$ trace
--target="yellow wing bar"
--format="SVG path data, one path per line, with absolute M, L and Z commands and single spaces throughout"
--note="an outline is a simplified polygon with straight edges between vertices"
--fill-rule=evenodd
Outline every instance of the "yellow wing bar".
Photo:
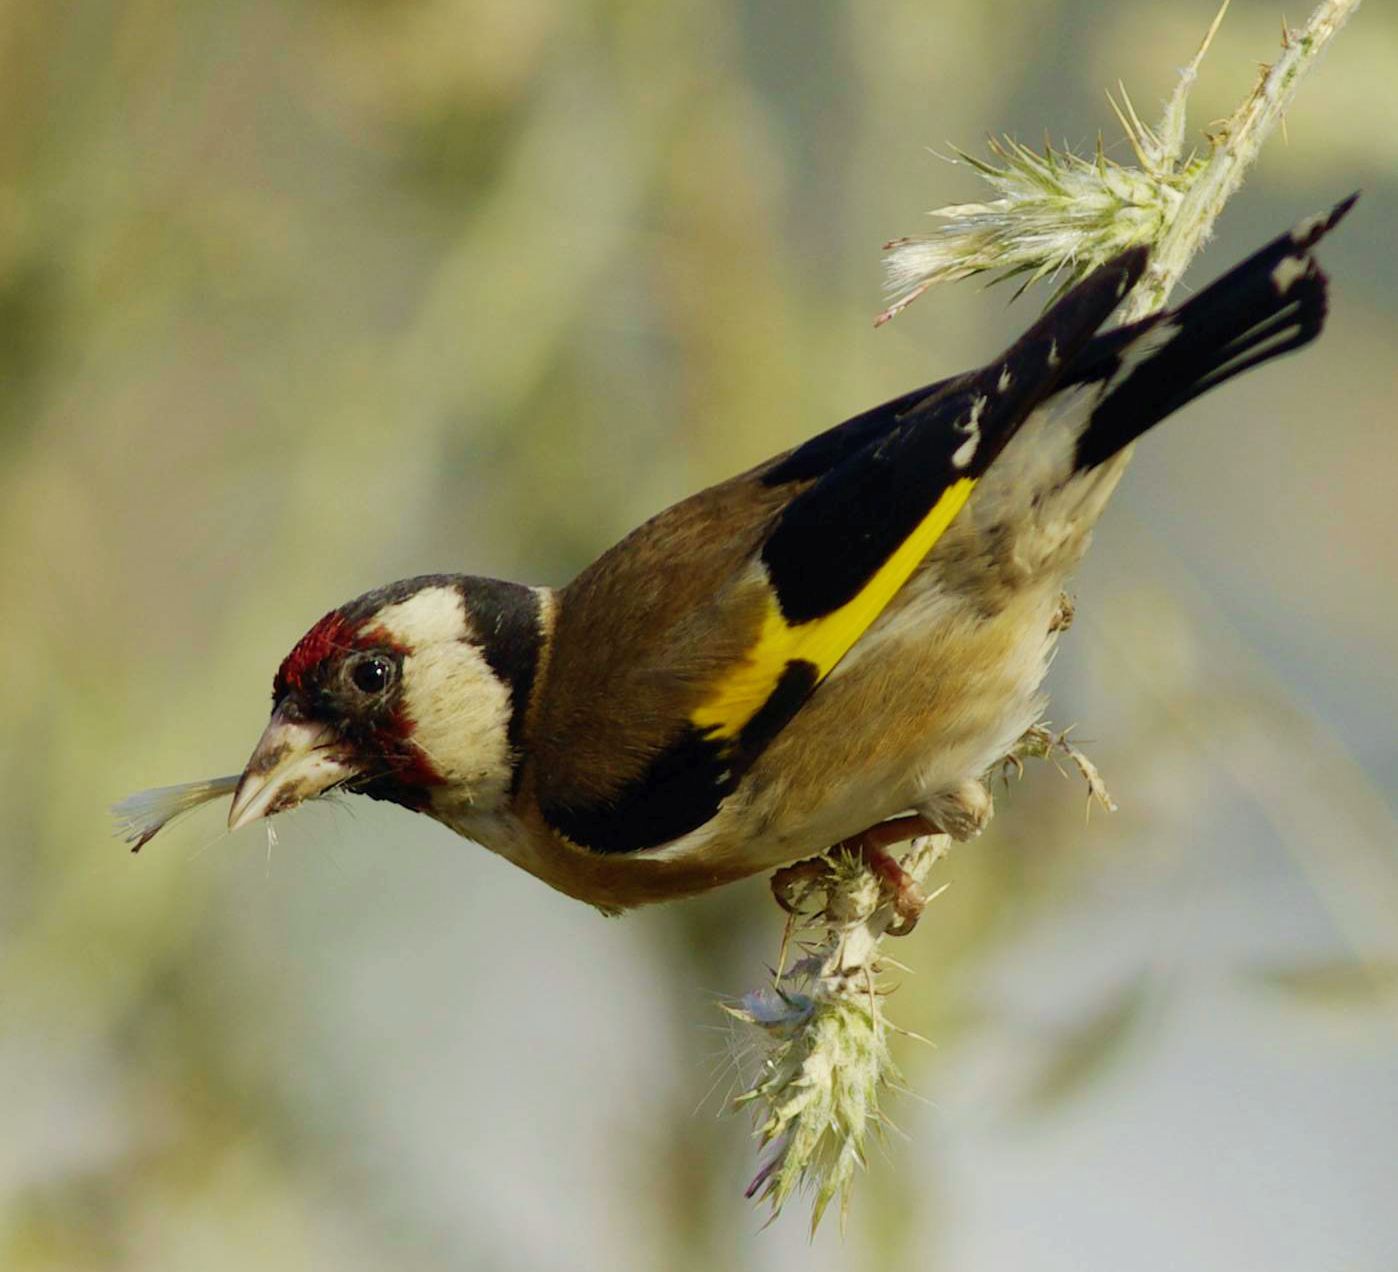
M 797 625 L 786 622 L 774 592 L 770 597 L 759 636 L 746 658 L 720 681 L 710 696 L 691 715 L 691 722 L 707 737 L 719 739 L 736 738 L 769 699 L 791 661 L 807 662 L 816 669 L 816 684 L 825 678 L 881 613 L 941 537 L 966 502 L 976 481 L 964 476 L 949 484 L 924 518 L 850 600 L 836 609 Z

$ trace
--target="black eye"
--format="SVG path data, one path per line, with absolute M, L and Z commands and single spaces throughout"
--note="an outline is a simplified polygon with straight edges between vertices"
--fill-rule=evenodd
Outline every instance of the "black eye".
M 393 672 L 393 665 L 389 659 L 379 655 L 369 655 L 358 660 L 351 669 L 350 676 L 355 688 L 367 695 L 375 695 L 383 692 L 390 682 Z

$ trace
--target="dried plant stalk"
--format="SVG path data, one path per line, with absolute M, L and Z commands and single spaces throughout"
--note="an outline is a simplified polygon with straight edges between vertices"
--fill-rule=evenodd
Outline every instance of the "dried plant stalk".
M 986 203 L 948 205 L 930 213 L 947 223 L 932 234 L 900 238 L 887 244 L 887 285 L 894 299 L 875 321 L 888 321 L 934 284 L 992 271 L 1000 277 L 1055 278 L 1064 289 L 1128 246 L 1150 244 L 1153 254 L 1147 273 L 1122 310 L 1127 322 L 1162 308 L 1195 254 L 1212 233 L 1212 225 L 1292 102 L 1302 78 L 1359 5 L 1361 0 L 1325 0 L 1299 30 L 1283 26 L 1281 55 L 1264 70 L 1252 92 L 1227 120 L 1213 126 L 1207 156 L 1185 151 L 1187 96 L 1228 5 L 1225 0 L 1194 58 L 1185 67 L 1156 129 L 1142 122 L 1123 86 L 1113 104 L 1139 166 L 1120 165 L 1106 158 L 1100 144 L 1091 160 L 1046 145 L 1043 155 L 1009 139 L 991 140 L 992 163 L 958 152 L 1000 196 Z
M 772 986 L 750 993 L 725 1009 L 746 1027 L 758 1070 L 736 1103 L 758 1110 L 758 1136 L 765 1159 L 746 1192 L 769 1203 L 774 1217 L 793 1193 L 805 1188 L 812 1193 L 812 1231 L 834 1197 L 840 1196 L 842 1227 L 857 1166 L 864 1165 L 868 1136 L 882 1131 L 881 1096 L 898 1078 L 888 1049 L 889 1024 L 879 1004 L 885 993 L 881 939 L 898 920 L 893 903 L 861 860 L 839 852 L 831 855 L 829 874 L 811 881 L 783 940 L 783 956 L 793 936 L 803 955 L 788 971 L 780 967 Z M 901 865 L 920 886 L 952 842 L 946 834 L 914 839 Z M 816 892 L 824 902 L 810 912 L 804 908 Z

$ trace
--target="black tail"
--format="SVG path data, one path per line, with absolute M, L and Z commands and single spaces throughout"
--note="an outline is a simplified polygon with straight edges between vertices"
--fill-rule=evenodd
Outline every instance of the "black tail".
M 1252 256 L 1179 308 L 1095 338 L 1069 369 L 1063 385 L 1104 382 L 1111 385 L 1077 442 L 1076 465 L 1081 470 L 1100 464 L 1168 415 L 1211 388 L 1260 363 L 1309 343 L 1318 335 L 1325 320 L 1327 280 L 1309 251 L 1353 206 L 1357 193 L 1335 206 L 1330 212 L 1308 218 Z

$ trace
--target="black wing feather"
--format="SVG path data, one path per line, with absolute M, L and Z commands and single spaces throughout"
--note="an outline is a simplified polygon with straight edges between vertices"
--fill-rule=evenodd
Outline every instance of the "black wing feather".
M 957 479 L 980 478 L 1035 407 L 1050 394 L 1145 268 L 1146 249 L 1129 250 L 1088 277 L 1048 311 L 1001 359 L 981 370 L 946 381 L 860 417 L 795 451 L 774 473 L 789 465 L 808 471 L 816 458 L 838 457 L 821 478 L 786 506 L 761 553 L 787 622 L 804 623 L 839 608 L 855 596 Z M 807 448 L 813 448 L 802 465 L 796 463 Z

